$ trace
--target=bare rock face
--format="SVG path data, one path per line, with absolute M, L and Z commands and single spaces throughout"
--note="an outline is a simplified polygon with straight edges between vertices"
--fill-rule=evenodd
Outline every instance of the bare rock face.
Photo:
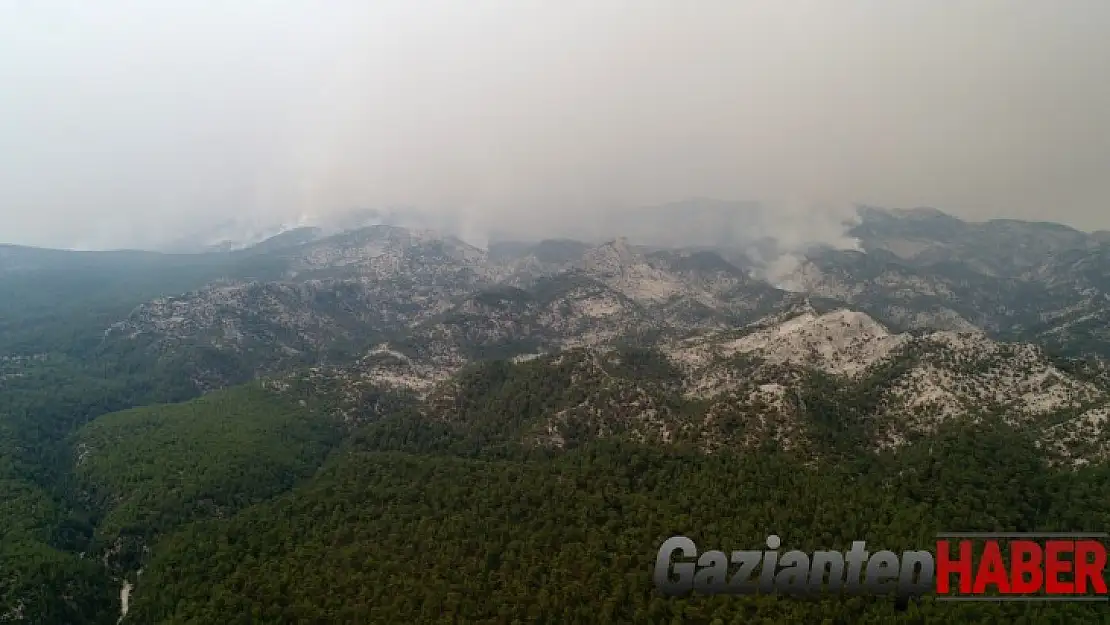
M 805 314 L 769 328 L 721 345 L 726 352 L 757 353 L 771 362 L 792 363 L 816 367 L 837 375 L 855 375 L 886 358 L 909 339 L 904 335 L 891 335 L 887 329 L 866 314 L 848 310 L 840 310 L 823 315 Z

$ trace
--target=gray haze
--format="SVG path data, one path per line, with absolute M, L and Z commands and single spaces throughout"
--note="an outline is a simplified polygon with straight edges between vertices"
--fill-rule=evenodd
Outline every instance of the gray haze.
M 1061 221 L 1087 229 L 1110 227 L 1110 2 L 1099 0 L 937 2 L 876 0 L 663 2 L 653 0 L 454 2 L 364 0 L 193 2 L 0 0 L 0 242 L 83 247 L 156 245 L 202 225 L 237 218 L 273 223 L 358 206 L 414 205 L 455 215 L 477 231 L 492 227 L 531 229 L 694 196 L 762 200 L 791 208 L 779 231 L 835 230 L 854 202 L 891 206 L 934 206 L 969 218 L 1008 217 Z

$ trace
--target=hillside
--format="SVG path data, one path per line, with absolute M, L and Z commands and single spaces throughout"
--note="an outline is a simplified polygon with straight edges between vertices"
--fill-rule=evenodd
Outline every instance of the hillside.
M 1031 466 L 1015 441 L 964 432 L 939 439 L 945 458 L 961 457 L 971 449 L 1007 450 L 948 470 L 921 452 L 888 469 L 904 477 L 889 482 L 827 467 L 799 471 L 793 462 L 770 453 L 757 457 L 670 455 L 644 448 L 597 447 L 573 452 L 549 462 L 490 461 L 360 450 L 336 458 L 316 479 L 289 494 L 233 517 L 190 527 L 166 541 L 140 578 L 132 614 L 142 622 L 203 622 L 218 618 L 237 622 L 281 622 L 322 617 L 332 622 L 420 622 L 425 621 L 587 623 L 729 622 L 744 614 L 745 622 L 881 622 L 935 620 L 984 623 L 1005 620 L 1098 622 L 1102 606 L 943 605 L 927 600 L 899 616 L 891 601 L 797 601 L 740 597 L 661 600 L 649 577 L 656 545 L 673 534 L 691 535 L 700 544 L 758 544 L 773 527 L 798 547 L 843 546 L 853 538 L 896 548 L 913 545 L 943 527 L 982 527 L 983 519 L 1014 527 L 1043 526 L 1049 521 L 1021 511 L 1023 501 L 1043 501 L 1062 515 L 1085 514 L 1097 495 L 1013 487 Z M 1105 523 L 1105 517 L 1069 518 L 1072 525 Z M 990 477 L 973 485 L 970 474 Z

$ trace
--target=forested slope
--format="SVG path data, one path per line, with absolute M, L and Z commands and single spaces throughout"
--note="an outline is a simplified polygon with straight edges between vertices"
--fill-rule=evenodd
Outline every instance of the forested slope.
M 776 453 L 708 456 L 619 443 L 595 444 L 551 457 L 503 459 L 373 450 L 366 441 L 390 439 L 373 433 L 333 456 L 321 474 L 287 494 L 226 519 L 196 523 L 158 544 L 139 581 L 132 613 L 136 623 L 432 622 L 536 623 L 841 623 L 932 622 L 1105 623 L 1105 606 L 953 605 L 924 600 L 897 613 L 893 599 L 832 597 L 818 602 L 788 598 L 748 597 L 665 599 L 650 584 L 657 547 L 671 535 L 685 534 L 707 548 L 752 548 L 773 532 L 800 549 L 849 546 L 852 540 L 866 540 L 873 549 L 928 548 L 937 531 L 953 529 L 1006 530 L 1105 528 L 1110 518 L 1103 499 L 1110 477 L 1105 468 L 1066 475 L 1042 467 L 1029 440 L 995 426 L 952 426 L 931 443 L 893 458 L 799 468 L 798 460 Z

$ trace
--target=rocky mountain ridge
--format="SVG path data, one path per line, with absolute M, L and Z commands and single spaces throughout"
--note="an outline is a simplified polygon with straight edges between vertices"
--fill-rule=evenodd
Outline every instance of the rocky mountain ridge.
M 1023 228 L 1010 222 L 969 225 L 935 211 L 867 213 L 855 233 L 866 251 L 813 250 L 780 289 L 761 279 L 743 250 L 640 247 L 621 237 L 598 245 L 566 240 L 497 245 L 485 250 L 433 231 L 378 224 L 323 237 L 314 231 L 285 236 L 230 255 L 236 258 L 263 258 L 280 272 L 280 279 L 226 279 L 191 292 L 146 302 L 106 330 L 104 344 L 127 343 L 152 354 L 185 362 L 199 391 L 310 366 L 357 386 L 409 393 L 425 401 L 471 364 L 497 358 L 556 366 L 561 354 L 579 351 L 597 374 L 606 355 L 631 346 L 661 354 L 676 377 L 669 386 L 646 390 L 632 380 L 600 405 L 566 407 L 545 426 L 548 440 L 567 440 L 571 416 L 593 410 L 590 422 L 597 433 L 607 428 L 601 415 L 623 401 L 650 407 L 651 427 L 661 440 L 698 439 L 707 450 L 731 438 L 718 430 L 722 413 L 756 416 L 782 445 L 801 445 L 805 391 L 819 375 L 865 391 L 871 443 L 888 448 L 928 433 L 944 420 L 999 412 L 1015 423 L 1045 429 L 1047 449 L 1075 433 L 1061 423 L 1100 429 L 1102 409 L 1108 404 L 1107 386 L 1061 371 L 1058 349 L 1087 341 L 1076 355 L 1099 359 L 1106 310 L 1109 258 L 1097 237 L 1036 223 Z M 1018 246 L 1021 262 L 1002 259 L 993 270 L 982 269 L 981 250 L 966 242 L 985 233 Z M 704 405 L 676 417 L 668 397 Z M 648 436 L 634 418 L 624 428 Z M 912 238 L 919 246 L 911 253 L 904 243 Z

